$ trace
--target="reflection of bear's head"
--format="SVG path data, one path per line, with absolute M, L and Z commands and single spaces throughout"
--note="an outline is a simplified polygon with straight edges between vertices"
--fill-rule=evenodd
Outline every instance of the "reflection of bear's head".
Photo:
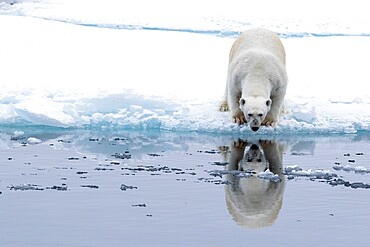
M 268 162 L 267 162 L 263 153 L 259 146 L 253 143 L 245 153 L 244 157 L 240 162 L 239 166 L 239 170 L 257 172 L 257 173 L 265 171 L 268 167 Z
M 256 144 L 249 145 L 245 142 L 234 142 L 226 161 L 229 162 L 227 170 L 241 170 L 255 175 L 250 177 L 241 177 L 230 174 L 227 175 L 227 179 L 231 184 L 225 186 L 225 190 L 227 207 L 234 220 L 240 225 L 252 228 L 271 226 L 277 218 L 282 205 L 283 195 L 285 184 L 285 180 L 282 174 L 282 163 L 283 147 L 276 142 L 270 141 L 262 141 Z M 277 182 L 259 178 L 257 174 L 266 170 L 269 169 L 280 176 L 281 181 Z
M 260 97 L 249 97 L 245 98 L 241 98 L 239 101 L 239 106 L 241 110 L 244 114 L 244 117 L 247 123 L 253 131 L 257 131 L 260 127 L 267 114 L 270 110 L 272 101 L 270 100 L 272 99 L 267 99 Z

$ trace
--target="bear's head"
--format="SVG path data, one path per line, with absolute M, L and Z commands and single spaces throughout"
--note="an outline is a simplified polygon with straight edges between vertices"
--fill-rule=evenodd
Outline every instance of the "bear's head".
M 239 102 L 241 111 L 245 114 L 244 115 L 246 122 L 250 127 L 253 131 L 257 131 L 261 125 L 267 114 L 270 110 L 272 101 L 270 100 L 272 99 L 268 99 L 261 97 L 249 97 L 245 98 L 241 98 Z

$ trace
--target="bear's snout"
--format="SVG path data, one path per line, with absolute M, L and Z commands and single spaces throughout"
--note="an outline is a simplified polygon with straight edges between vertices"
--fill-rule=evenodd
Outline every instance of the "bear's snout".
M 258 131 L 259 127 L 252 127 L 250 128 L 254 131 Z

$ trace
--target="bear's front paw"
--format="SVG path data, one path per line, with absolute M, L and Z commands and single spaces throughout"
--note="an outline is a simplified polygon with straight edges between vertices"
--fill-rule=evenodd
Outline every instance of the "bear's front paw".
M 222 113 L 223 112 L 229 111 L 229 109 L 227 101 L 224 101 L 220 103 L 219 109 Z
M 227 153 L 229 151 L 229 147 L 227 146 L 219 146 L 218 149 L 220 152 Z
M 265 118 L 263 122 L 262 121 L 262 125 L 269 127 L 272 126 L 270 127 L 275 127 L 277 124 L 277 120 L 272 118 Z
M 235 114 L 233 114 L 232 118 L 234 122 L 238 124 L 239 125 L 241 125 L 245 123 L 246 121 L 244 117 L 244 114 L 242 112 L 238 112 Z
M 238 140 L 233 142 L 233 147 L 235 148 L 242 149 L 246 147 L 248 143 L 247 142 L 240 139 Z

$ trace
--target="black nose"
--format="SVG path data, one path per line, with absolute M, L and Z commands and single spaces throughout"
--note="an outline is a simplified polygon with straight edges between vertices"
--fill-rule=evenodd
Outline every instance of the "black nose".
M 258 131 L 259 127 L 252 127 L 250 128 L 254 131 Z
M 254 144 L 249 148 L 252 150 L 259 150 L 259 147 L 255 144 Z

